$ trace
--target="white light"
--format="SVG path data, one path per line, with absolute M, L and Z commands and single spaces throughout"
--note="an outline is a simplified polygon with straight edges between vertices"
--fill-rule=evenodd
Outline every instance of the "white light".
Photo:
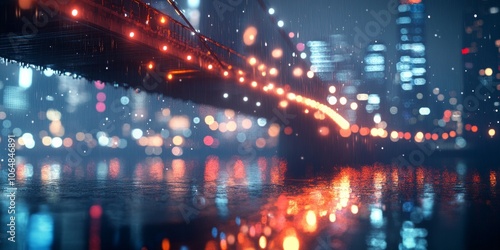
M 330 105 L 335 105 L 337 102 L 337 98 L 334 96 L 328 96 L 327 100 Z
M 261 104 L 260 102 L 256 102 L 256 106 L 259 106 L 260 108 Z
M 369 97 L 369 95 L 365 93 L 364 93 L 357 94 L 357 100 L 362 101 L 367 101 Z
M 368 103 L 371 104 L 379 104 L 380 102 L 380 96 L 379 98 L 378 94 L 370 94 L 368 97 Z
M 351 109 L 353 110 L 357 110 L 358 106 L 359 105 L 355 102 L 354 102 L 350 104 Z
M 307 54 L 304 52 L 303 51 L 300 55 L 300 56 L 302 59 L 306 59 L 307 58 Z
M 419 109 L 420 116 L 421 115 L 429 115 L 431 111 L 430 110 L 428 107 L 423 107 Z
M 382 44 L 372 44 L 374 45 L 369 45 L 368 48 L 369 51 L 384 51 L 386 50 L 386 46 Z
M 412 85 L 407 83 L 403 83 L 402 85 L 401 83 L 401 88 L 406 91 L 412 90 L 413 89 Z
M 24 133 L 22 136 L 22 138 L 24 142 L 26 148 L 30 149 L 34 148 L 35 144 L 35 142 L 33 138 L 33 135 L 30 133 Z
M 412 45 L 411 49 L 415 52 L 421 52 L 425 51 L 425 46 L 421 43 L 416 43 Z
M 278 24 L 279 27 L 283 27 L 284 26 L 284 22 L 281 20 L 279 20 L 277 24 Z
M 31 86 L 32 82 L 32 80 L 33 72 L 31 68 L 27 68 L 21 67 L 19 71 L 19 86 L 25 89 L 29 88 Z
M 43 72 L 46 77 L 51 77 L 54 73 L 54 71 L 52 69 L 48 68 L 43 71 Z
M 336 90 L 335 86 L 330 86 L 329 88 L 329 92 L 332 94 L 333 94 L 337 91 Z
M 188 6 L 189 8 L 193 8 L 195 9 L 199 7 L 200 5 L 200 0 L 188 0 L 187 3 L 188 1 Z
M 223 96 L 223 98 L 228 98 L 228 93 L 224 93 Z
M 137 128 L 135 129 L 133 129 L 132 132 L 132 137 L 137 140 L 138 139 L 142 137 L 143 135 L 143 131 L 141 129 Z
M 383 213 L 381 209 L 377 208 L 373 208 L 370 214 L 370 221 L 373 226 L 377 228 L 380 228 L 382 225 L 383 227 Z
M 374 115 L 373 121 L 377 124 L 381 122 L 381 115 L 377 113 L 377 114 Z
M 123 105 L 127 105 L 129 102 L 129 98 L 126 96 L 122 96 L 120 99 L 121 104 Z
M 268 11 L 269 14 L 272 15 L 276 12 L 275 11 L 274 8 L 270 8 Z
M 109 142 L 110 141 L 108 137 L 104 136 L 102 136 L 98 138 L 98 142 L 100 146 L 107 146 Z
M 243 97 L 243 101 L 246 102 L 248 101 L 248 97 L 244 96 L 246 97 Z
M 267 120 L 264 118 L 258 118 L 257 120 L 257 124 L 262 127 L 263 127 L 267 124 Z
M 52 138 L 51 142 L 51 146 L 54 148 L 58 148 L 61 147 L 63 142 L 61 138 L 59 137 L 56 137 Z
M 339 102 L 341 105 L 345 105 L 347 103 L 347 99 L 345 97 L 341 97 L 339 100 Z
M 499 8 L 497 7 L 490 7 L 489 12 L 490 10 L 490 14 L 497 14 L 499 12 Z

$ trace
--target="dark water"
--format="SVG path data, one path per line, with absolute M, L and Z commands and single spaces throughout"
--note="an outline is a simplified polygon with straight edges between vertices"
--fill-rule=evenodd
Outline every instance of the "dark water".
M 452 160 L 430 167 L 402 167 L 379 165 L 332 167 L 331 174 L 321 174 L 305 179 L 285 178 L 288 168 L 287 162 L 278 158 L 264 157 L 245 162 L 237 157 L 226 159 L 211 156 L 201 160 L 146 158 L 136 163 L 118 158 L 112 158 L 86 162 L 79 167 L 70 167 L 50 158 L 33 160 L 22 158 L 17 171 L 15 209 L 15 243 L 7 241 L 9 199 L 4 197 L 1 204 L 2 249 L 500 249 L 500 200 L 497 196 L 500 190 L 497 181 L 500 170 L 498 166 L 480 165 L 458 160 Z M 6 184 L 2 182 L 4 195 L 10 194 Z

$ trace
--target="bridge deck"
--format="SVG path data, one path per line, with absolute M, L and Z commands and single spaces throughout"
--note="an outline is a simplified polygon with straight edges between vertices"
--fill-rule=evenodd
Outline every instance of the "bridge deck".
M 2 1 L 2 8 L 5 18 L 0 19 L 2 30 L 0 40 L 0 56 L 17 61 L 51 68 L 65 72 L 77 73 L 89 79 L 98 79 L 109 82 L 122 82 L 132 84 L 140 82 L 149 74 L 157 80 L 177 80 L 177 78 L 221 77 L 224 71 L 245 66 L 245 58 L 233 51 L 205 37 L 202 37 L 208 45 L 209 51 L 200 40 L 188 27 L 165 15 L 139 1 L 130 0 L 110 2 L 120 2 L 121 6 L 107 2 L 85 0 L 79 1 L 60 1 L 61 3 L 54 1 L 38 1 L 27 9 L 21 8 L 16 1 Z M 192 60 L 186 60 L 189 55 Z

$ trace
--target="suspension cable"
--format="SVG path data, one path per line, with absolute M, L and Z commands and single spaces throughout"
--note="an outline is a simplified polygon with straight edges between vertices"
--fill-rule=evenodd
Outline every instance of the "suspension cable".
M 183 19 L 194 34 L 198 37 L 200 41 L 209 52 L 211 56 L 215 59 L 222 68 L 226 68 L 225 67 L 224 65 L 206 42 L 204 38 L 198 33 L 194 27 L 178 7 L 175 1 L 176 0 L 167 0 L 167 1 L 175 10 L 179 16 Z

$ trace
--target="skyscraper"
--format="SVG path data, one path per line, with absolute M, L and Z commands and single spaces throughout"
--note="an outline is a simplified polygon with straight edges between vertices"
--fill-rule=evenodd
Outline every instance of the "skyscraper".
M 500 15 L 499 11 L 500 5 L 497 1 L 486 1 L 472 1 L 464 15 L 464 29 L 462 54 L 464 61 L 464 94 L 463 98 L 464 110 L 465 134 L 468 141 L 483 143 L 485 138 L 499 138 L 500 126 L 500 42 Z
M 363 71 L 364 77 L 364 82 L 362 86 L 361 91 L 365 96 L 367 102 L 365 106 L 365 110 L 370 115 L 365 115 L 370 121 L 368 122 L 374 122 L 377 124 L 384 120 L 387 120 L 387 110 L 385 101 L 386 93 L 386 54 L 386 46 L 381 43 L 372 43 L 367 46 L 364 61 L 364 67 Z M 358 100 L 363 98 L 364 96 L 358 95 Z
M 425 35 L 425 10 L 424 5 L 421 0 L 401 0 L 398 10 L 398 17 L 396 20 L 399 38 L 399 42 L 397 45 L 397 71 L 396 80 L 400 86 L 398 97 L 399 103 L 397 112 L 393 112 L 401 122 L 400 125 L 403 129 L 424 129 L 433 123 L 428 117 L 431 112 L 428 101 L 429 91 L 427 84 L 426 74 L 427 70 L 426 58 Z

